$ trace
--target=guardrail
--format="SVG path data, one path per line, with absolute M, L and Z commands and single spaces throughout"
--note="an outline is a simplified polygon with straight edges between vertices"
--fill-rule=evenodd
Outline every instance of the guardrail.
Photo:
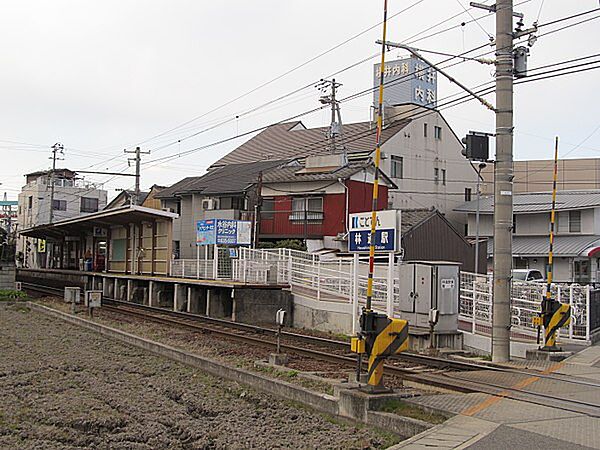
M 237 257 L 231 258 L 227 249 L 220 249 L 217 258 L 209 260 L 174 260 L 172 264 L 172 277 L 207 279 L 224 279 L 252 284 L 273 284 L 289 286 L 294 293 L 319 301 L 351 303 L 353 313 L 356 318 L 366 298 L 368 265 L 357 258 L 322 259 L 316 254 L 288 249 L 261 249 L 239 248 Z M 590 342 L 594 333 L 600 333 L 600 291 L 586 285 L 555 283 L 552 288 L 554 296 L 561 302 L 571 304 L 572 318 L 569 325 L 560 330 L 560 338 Z M 461 272 L 459 300 L 459 326 L 462 331 L 490 336 L 492 327 L 492 280 L 490 276 L 465 272 Z M 537 330 L 531 319 L 539 314 L 546 287 L 544 283 L 513 281 L 511 289 L 512 337 L 535 341 Z M 394 264 L 377 264 L 375 270 L 373 296 L 373 308 L 396 318 L 400 302 L 400 285 L 398 269 Z
M 552 295 L 559 301 L 570 305 L 572 313 L 570 324 L 560 330 L 560 338 L 577 341 L 590 341 L 592 334 L 600 328 L 600 292 L 587 285 L 558 283 L 552 283 Z M 459 316 L 463 331 L 487 335 L 491 334 L 492 316 L 493 281 L 491 275 L 484 275 L 462 272 L 460 285 Z M 537 329 L 532 322 L 533 317 L 538 315 L 541 310 L 541 301 L 546 296 L 546 283 L 518 281 L 513 281 L 511 287 L 511 332 L 513 336 L 525 339 L 536 339 Z M 594 306 L 598 311 L 591 311 L 592 297 Z M 593 317 L 596 322 L 589 321 Z

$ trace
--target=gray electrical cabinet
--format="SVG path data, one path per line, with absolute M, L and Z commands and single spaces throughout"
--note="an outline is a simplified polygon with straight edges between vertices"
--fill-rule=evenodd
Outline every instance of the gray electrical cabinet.
M 438 321 L 434 328 L 435 332 L 456 332 L 458 328 L 459 276 L 459 263 L 437 261 L 431 262 L 425 261 L 423 262 L 408 262 L 399 264 L 400 288 L 400 317 L 409 321 L 409 325 L 429 329 L 429 313 L 432 308 L 439 311 Z

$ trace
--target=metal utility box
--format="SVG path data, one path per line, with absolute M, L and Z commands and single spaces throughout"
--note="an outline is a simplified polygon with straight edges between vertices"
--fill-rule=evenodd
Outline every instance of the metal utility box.
M 85 306 L 90 308 L 94 308 L 101 307 L 102 297 L 102 291 L 98 290 L 86 290 L 85 293 Z
M 64 294 L 64 301 L 67 303 L 73 303 L 77 304 L 81 303 L 81 288 L 79 287 L 65 287 Z
M 403 319 L 408 320 L 411 326 L 429 328 L 430 310 L 435 309 L 439 311 L 439 317 L 435 328 L 435 332 L 456 332 L 458 328 L 459 276 L 459 264 L 451 262 L 439 262 L 407 262 L 399 265 L 400 283 L 400 312 Z

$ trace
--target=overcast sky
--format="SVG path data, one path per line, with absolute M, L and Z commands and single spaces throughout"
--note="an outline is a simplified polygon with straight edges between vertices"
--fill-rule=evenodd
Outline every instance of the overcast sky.
M 380 48 L 373 42 L 381 37 L 382 1 L 334 0 L 268 0 L 217 2 L 201 0 L 5 1 L 0 1 L 0 150 L 3 162 L 0 168 L 0 190 L 14 199 L 24 182 L 25 173 L 50 167 L 50 145 L 60 141 L 65 147 L 65 160 L 58 165 L 76 170 L 123 171 L 127 166 L 123 149 L 139 145 L 153 154 L 144 156 L 146 161 L 210 144 L 318 107 L 318 91 L 310 84 L 376 54 Z M 560 154 L 569 157 L 600 157 L 599 71 L 592 71 L 515 86 L 515 159 L 551 159 L 553 135 L 561 138 Z M 419 37 L 450 29 L 414 43 L 420 48 L 455 54 L 488 43 L 487 33 L 494 34 L 494 15 L 469 8 L 474 17 L 485 16 L 479 22 L 459 25 L 472 19 L 464 10 L 469 0 L 389 0 L 389 16 L 415 4 L 389 21 L 388 40 L 401 41 L 453 16 L 458 15 Z M 600 19 L 540 37 L 531 50 L 529 68 L 600 53 Z M 142 173 L 142 188 L 155 184 L 169 185 L 186 176 L 201 175 L 207 166 L 249 137 L 211 147 L 161 164 L 148 164 Z M 540 24 L 598 7 L 598 0 L 525 0 L 515 10 L 525 13 L 526 28 L 539 17 Z M 460 137 L 470 130 L 494 131 L 494 115 L 474 101 L 442 111 Z M 374 58 L 336 75 L 342 98 L 371 87 Z M 448 70 L 469 87 L 493 80 L 492 66 L 467 61 Z M 343 122 L 369 120 L 370 94 L 342 104 Z M 218 110 L 209 112 L 273 79 L 369 28 L 373 29 L 295 71 Z M 106 182 L 110 198 L 116 194 L 115 189 L 132 187 L 132 178 L 89 175 L 86 179 Z M 301 118 L 308 127 L 327 125 L 328 112 L 320 111 Z M 459 88 L 440 79 L 438 99 L 457 92 Z M 539 34 L 600 14 L 596 13 L 542 28 Z M 243 113 L 309 84 L 307 88 L 249 114 Z M 387 56 L 388 60 L 405 55 L 393 50 Z M 177 130 L 163 133 L 202 115 Z M 575 146 L 597 130 L 583 145 Z M 436 62 L 445 57 L 430 56 Z M 491 50 L 489 46 L 475 54 Z

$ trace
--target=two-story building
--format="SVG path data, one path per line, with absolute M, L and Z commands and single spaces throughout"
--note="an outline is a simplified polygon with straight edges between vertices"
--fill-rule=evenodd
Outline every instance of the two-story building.
M 268 161 L 235 164 L 230 164 L 212 170 L 202 176 L 188 177 L 167 188 L 156 194 L 156 198 L 161 200 L 163 208 L 179 214 L 178 218 L 173 221 L 173 247 L 175 258 L 196 258 L 196 222 L 205 219 L 221 219 L 252 220 L 252 215 L 255 211 L 256 199 L 256 186 L 261 174 L 271 169 L 279 167 L 288 162 L 283 160 L 272 160 Z M 211 250 L 207 247 L 203 247 L 202 252 Z
M 18 197 L 18 222 L 21 229 L 31 228 L 54 221 L 58 221 L 87 213 L 94 213 L 104 208 L 107 203 L 107 192 L 96 185 L 85 181 L 77 176 L 76 172 L 66 169 L 56 169 L 52 175 L 51 170 L 35 172 L 26 175 L 26 183 Z M 17 254 L 22 265 L 26 267 L 45 267 L 51 256 L 52 248 L 47 249 L 44 242 L 30 237 L 20 236 L 17 240 Z
M 561 191 L 557 192 L 555 235 L 553 250 L 554 262 L 553 277 L 555 281 L 588 283 L 589 282 L 600 282 L 600 189 L 586 191 Z M 548 262 L 550 219 L 552 195 L 550 191 L 537 193 L 521 193 L 513 195 L 513 268 L 528 268 L 537 269 L 544 273 Z M 480 206 L 479 237 L 488 239 L 488 271 L 493 268 L 493 196 L 481 197 Z M 477 200 L 463 204 L 455 210 L 467 214 L 467 233 L 469 237 L 476 237 L 476 220 Z
M 181 215 L 174 222 L 173 233 L 175 257 L 192 258 L 196 256 L 195 222 L 205 219 L 231 219 L 252 221 L 260 242 L 273 242 L 286 239 L 300 239 L 313 249 L 328 248 L 343 249 L 347 227 L 347 218 L 350 213 L 367 211 L 371 209 L 374 172 L 373 164 L 369 162 L 346 163 L 342 154 L 307 158 L 303 164 L 295 160 L 278 160 L 233 164 L 215 168 L 201 177 L 189 177 L 162 191 L 156 196 L 162 200 L 162 206 Z M 382 172 L 378 199 L 378 209 L 385 209 L 388 204 L 388 190 L 396 185 Z M 202 252 L 211 250 L 203 247 Z
M 389 191 L 388 204 L 389 209 L 436 208 L 461 230 L 464 224 L 464 216 L 453 210 L 467 200 L 475 193 L 477 176 L 476 171 L 462 155 L 463 145 L 439 111 L 411 104 L 386 108 L 386 118 L 381 138 L 382 146 L 381 168 L 390 178 L 397 187 Z M 270 160 L 293 159 L 302 159 L 308 156 L 330 154 L 326 135 L 330 127 L 307 128 L 299 121 L 270 126 L 214 163 L 211 169 L 233 164 Z M 345 149 L 349 162 L 367 161 L 372 158 L 375 147 L 376 126 L 374 122 L 344 123 L 342 135 L 336 140 L 336 147 Z

